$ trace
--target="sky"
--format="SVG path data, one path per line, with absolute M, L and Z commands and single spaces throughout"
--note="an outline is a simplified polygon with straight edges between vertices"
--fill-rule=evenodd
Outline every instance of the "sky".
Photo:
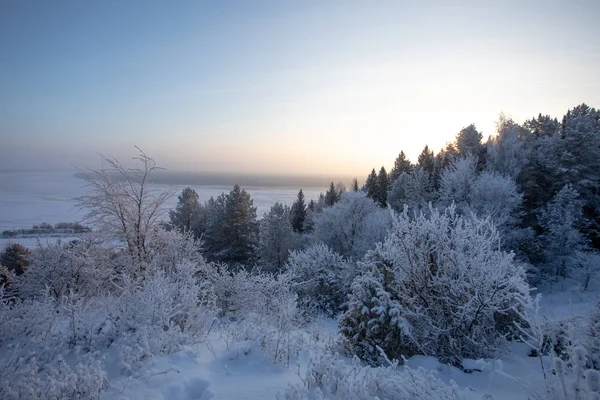
M 568 109 L 582 103 L 600 108 L 600 1 L 505 0 L 373 1 L 117 1 L 7 0 L 0 3 L 0 169 L 68 169 L 75 165 L 97 166 L 100 152 L 126 160 L 135 155 L 135 144 L 170 170 L 213 172 L 366 176 L 372 168 L 390 168 L 401 149 L 414 161 L 426 143 L 437 152 L 464 127 L 474 122 L 485 138 L 492 133 L 501 111 L 520 123 L 540 113 L 560 118 Z

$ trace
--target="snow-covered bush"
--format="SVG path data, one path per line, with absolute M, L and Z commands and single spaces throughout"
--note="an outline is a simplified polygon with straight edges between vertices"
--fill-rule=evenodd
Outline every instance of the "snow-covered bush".
M 29 299 L 21 300 L 13 297 L 6 294 L 3 287 L 0 287 L 0 345 L 15 339 L 23 339 L 28 337 L 37 338 L 42 341 L 50 334 L 56 322 L 56 302 L 51 296 L 47 295 L 40 296 L 40 300 L 34 299 Z
M 289 364 L 290 357 L 298 351 L 298 337 L 295 331 L 300 321 L 300 315 L 297 304 L 297 296 L 292 289 L 291 274 L 285 273 L 276 275 L 257 271 L 240 270 L 236 272 L 231 271 L 226 265 L 220 265 L 213 270 L 209 271 L 209 279 L 214 287 L 218 305 L 224 313 L 221 323 L 221 331 L 227 345 L 247 341 L 253 341 L 258 342 L 265 353 L 273 362 L 285 365 Z
M 362 192 L 348 192 L 342 194 L 341 200 L 330 207 L 323 208 L 322 213 L 315 215 L 314 224 L 312 235 L 314 241 L 324 243 L 341 255 L 347 257 L 360 258 L 369 250 L 374 248 L 376 243 L 383 240 L 391 223 L 390 213 L 382 208 Z
M 186 262 L 197 264 L 201 267 L 205 266 L 205 261 L 201 253 L 201 242 L 196 239 L 192 232 L 186 231 L 183 232 L 174 230 L 168 231 L 161 227 L 157 227 L 149 232 L 148 241 L 148 252 L 150 260 L 148 268 L 152 270 L 162 270 L 168 274 L 175 274 L 180 273 L 173 270 L 177 265 Z
M 89 353 L 80 356 L 76 354 L 71 356 L 76 360 L 72 366 L 59 354 L 52 361 L 40 364 L 34 353 L 25 353 L 17 347 L 10 355 L 0 362 L 0 398 L 8 400 L 65 399 L 76 399 L 99 398 L 108 384 L 101 358 L 99 353 Z
M 122 293 L 117 302 L 115 308 L 110 310 L 113 335 L 125 332 L 145 334 L 150 342 L 150 349 L 153 354 L 163 351 L 169 353 L 177 350 L 181 345 L 201 341 L 208 331 L 217 313 L 216 300 L 211 286 L 206 282 L 200 281 L 197 275 L 199 270 L 197 264 L 187 261 L 176 265 L 170 273 L 160 270 L 147 270 L 144 275 L 136 278 L 125 275 L 121 283 Z
M 72 290 L 86 296 L 90 296 L 111 290 L 110 279 L 115 276 L 115 269 L 110 262 L 110 252 L 97 244 L 90 238 L 64 243 L 58 242 L 54 244 L 41 245 L 32 252 L 32 263 L 24 274 L 14 279 L 14 287 L 23 297 L 38 297 L 48 289 L 50 295 L 58 299 Z
M 290 385 L 284 392 L 278 395 L 279 400 L 322 400 L 326 399 L 335 400 L 368 400 L 375 399 L 398 400 L 441 400 L 460 399 L 456 385 L 447 385 L 437 378 L 433 372 L 422 369 L 414 369 L 407 367 L 399 368 L 397 361 L 387 366 L 374 368 L 363 366 L 357 358 L 353 359 L 352 364 L 348 364 L 337 356 L 326 352 L 310 358 L 305 374 L 299 374 L 302 384 Z
M 589 368 L 589 357 L 586 349 L 581 346 L 570 346 L 569 351 L 568 362 L 559 357 L 553 357 L 551 367 L 543 381 L 537 384 L 532 384 L 528 382 L 524 382 L 517 379 L 528 392 L 529 398 L 536 400 L 596 400 L 600 399 L 600 371 Z
M 323 243 L 318 243 L 300 251 L 292 251 L 286 265 L 286 270 L 292 274 L 296 292 L 298 293 L 301 303 L 310 311 L 314 311 L 332 316 L 341 310 L 342 304 L 346 301 L 347 295 L 350 291 L 350 285 L 357 273 L 355 264 L 345 259 Z
M 363 274 L 354 281 L 348 307 L 339 324 L 343 334 L 353 352 L 368 360 L 375 361 L 379 357 L 377 345 L 395 359 L 416 354 L 433 355 L 457 364 L 463 358 L 478 358 L 492 356 L 514 329 L 513 321 L 519 317 L 515 312 L 529 294 L 529 288 L 524 279 L 524 270 L 514 263 L 512 254 L 498 250 L 498 233 L 489 221 L 460 217 L 453 206 L 441 212 L 432 208 L 430 217 L 420 216 L 409 218 L 406 212 L 394 216 L 392 229 L 386 240 L 366 255 L 362 265 Z
M 587 338 L 586 336 L 591 361 L 594 369 L 600 370 L 600 302 L 595 305 L 594 310 L 590 316 L 587 329 Z

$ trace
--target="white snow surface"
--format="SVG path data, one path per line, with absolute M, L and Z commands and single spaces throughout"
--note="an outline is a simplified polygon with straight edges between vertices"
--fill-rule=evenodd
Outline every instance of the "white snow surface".
M 139 376 L 129 377 L 120 375 L 116 363 L 111 365 L 109 353 L 106 362 L 110 388 L 104 392 L 104 399 L 171 399 L 175 400 L 240 399 L 252 400 L 275 399 L 289 386 L 303 383 L 297 373 L 304 371 L 310 354 L 320 351 L 324 345 L 337 335 L 337 322 L 333 320 L 319 320 L 306 328 L 306 337 L 320 337 L 317 342 L 309 340 L 297 359 L 292 360 L 289 368 L 276 365 L 266 358 L 257 344 L 251 341 L 234 344 L 228 349 L 217 332 L 211 333 L 206 342 L 171 355 L 158 355 L 148 361 L 146 372 Z M 435 357 L 417 356 L 408 359 L 407 365 L 412 368 L 422 368 L 436 372 L 437 377 L 446 383 L 455 382 L 460 389 L 460 394 L 464 399 L 529 400 L 528 388 L 541 387 L 543 380 L 539 358 L 529 357 L 530 348 L 525 343 L 514 343 L 497 359 L 475 360 L 464 360 L 463 367 L 474 370 L 470 374 L 438 361 Z M 585 293 L 572 288 L 558 293 L 553 293 L 543 298 L 543 309 L 558 318 L 575 314 L 587 316 L 600 296 L 599 288 Z M 544 362 L 548 365 L 551 361 L 545 357 Z M 339 357 L 350 362 L 345 356 Z

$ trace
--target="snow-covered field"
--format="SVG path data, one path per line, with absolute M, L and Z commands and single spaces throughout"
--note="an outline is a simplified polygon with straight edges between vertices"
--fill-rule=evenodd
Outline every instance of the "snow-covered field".
M 105 399 L 183 400 L 230 399 L 258 400 L 282 398 L 289 385 L 302 385 L 309 358 L 321 351 L 325 343 L 336 339 L 336 320 L 321 320 L 306 327 L 303 334 L 321 338 L 317 341 L 308 340 L 299 356 L 291 362 L 290 368 L 274 365 L 262 352 L 259 346 L 247 342 L 228 348 L 218 332 L 212 332 L 206 342 L 169 356 L 165 355 L 155 356 L 149 363 L 144 373 L 132 378 L 109 374 L 111 386 L 104 395 Z M 432 372 L 445 383 L 457 385 L 460 399 L 529 400 L 534 392 L 543 395 L 543 377 L 539 359 L 528 355 L 532 349 L 523 343 L 514 343 L 498 359 L 478 360 L 465 360 L 464 367 L 474 369 L 470 374 L 446 364 L 442 364 L 434 357 L 416 356 L 409 359 L 407 365 L 412 369 L 422 368 Z M 545 314 L 551 314 L 555 311 L 563 317 L 575 315 L 588 316 L 599 295 L 598 291 L 583 293 L 573 290 L 566 290 L 543 298 L 542 305 Z M 338 354 L 339 360 L 350 365 L 351 360 Z M 550 368 L 550 359 L 545 356 L 546 367 Z M 364 370 L 370 369 L 363 365 Z

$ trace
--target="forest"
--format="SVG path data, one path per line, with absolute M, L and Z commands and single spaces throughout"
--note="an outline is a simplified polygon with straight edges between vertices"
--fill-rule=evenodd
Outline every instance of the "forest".
M 411 360 L 427 357 L 475 378 L 486 369 L 472 360 L 501 360 L 516 345 L 527 349 L 523 356 L 534 360 L 536 379 L 529 381 L 512 376 L 527 399 L 600 399 L 600 302 L 586 315 L 572 314 L 559 319 L 546 318 L 541 309 L 543 299 L 570 288 L 595 298 L 600 260 L 600 111 L 583 103 L 567 111 L 561 120 L 540 114 L 520 124 L 501 114 L 496 122 L 496 133 L 485 140 L 474 124 L 465 127 L 437 153 L 426 144 L 414 164 L 401 150 L 390 170 L 377 166 L 349 184 L 332 182 L 317 199 L 306 199 L 301 188 L 293 205 L 277 203 L 259 217 L 250 195 L 238 185 L 215 198 L 203 199 L 191 187 L 177 193 L 152 187 L 153 177 L 161 173 L 160 164 L 138 148 L 134 168 L 112 157 L 103 157 L 103 169 L 81 168 L 79 172 L 87 191 L 76 203 L 87 215 L 81 223 L 93 229 L 72 242 L 41 245 L 32 250 L 13 243 L 0 253 L 0 399 L 125 398 L 158 375 L 180 374 L 176 367 L 160 370 L 157 361 L 201 347 L 218 360 L 221 350 L 238 358 L 257 353 L 272 365 L 297 374 L 276 393 L 279 399 L 462 399 L 503 398 L 496 393 L 475 391 L 446 380 L 426 368 L 411 367 Z M 204 386 L 165 398 L 214 398 L 209 378 Z M 176 208 L 168 211 L 163 205 L 172 196 L 179 196 Z

